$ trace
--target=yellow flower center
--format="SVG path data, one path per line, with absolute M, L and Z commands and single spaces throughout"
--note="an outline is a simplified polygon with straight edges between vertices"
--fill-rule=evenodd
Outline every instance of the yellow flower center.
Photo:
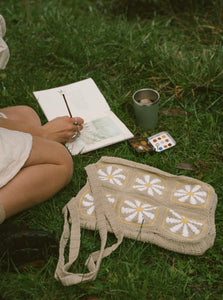
M 108 175 L 107 178 L 109 179 L 113 179 L 113 175 Z
M 190 196 L 194 196 L 194 194 L 195 193 L 191 192 L 186 193 Z
M 189 221 L 185 218 L 182 218 L 181 221 L 183 224 L 187 224 L 188 222 Z
M 151 188 L 153 186 L 149 183 L 147 183 L 146 186 L 147 188 Z
M 137 207 L 136 210 L 136 212 L 142 212 L 143 210 L 143 208 L 141 207 Z

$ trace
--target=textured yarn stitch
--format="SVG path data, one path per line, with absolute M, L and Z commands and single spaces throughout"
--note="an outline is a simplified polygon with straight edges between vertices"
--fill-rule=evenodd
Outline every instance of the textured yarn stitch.
M 86 171 L 88 176 L 86 185 L 80 191 L 76 197 L 71 199 L 63 210 L 65 219 L 64 228 L 60 243 L 60 250 L 58 263 L 55 274 L 56 279 L 61 281 L 63 285 L 71 285 L 95 279 L 99 270 L 102 258 L 107 256 L 120 245 L 124 237 L 152 243 L 169 250 L 190 255 L 201 255 L 209 248 L 213 246 L 215 238 L 215 212 L 217 201 L 217 196 L 212 186 L 190 177 L 173 175 L 150 166 L 119 158 L 111 157 L 102 157 L 98 162 L 87 166 Z M 98 229 L 101 237 L 101 249 L 91 254 L 86 262 L 90 273 L 82 274 L 76 274 L 68 271 L 78 256 L 80 248 L 80 227 L 92 230 Z M 118 242 L 106 249 L 107 231 L 114 233 Z M 68 241 L 70 241 L 68 262 L 66 264 L 64 252 Z

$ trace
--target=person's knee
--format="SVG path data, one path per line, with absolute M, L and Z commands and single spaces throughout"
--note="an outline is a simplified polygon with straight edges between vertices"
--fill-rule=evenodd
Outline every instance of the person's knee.
M 17 105 L 19 106 L 6 107 L 1 109 L 1 113 L 2 112 L 10 119 L 19 122 L 32 124 L 34 126 L 41 126 L 41 122 L 39 117 L 37 113 L 36 113 L 34 109 L 26 105 Z
M 33 136 L 33 140 L 32 147 L 29 157 L 25 163 L 23 167 L 27 167 L 35 165 L 49 165 L 54 166 L 55 174 L 56 177 L 60 186 L 64 186 L 69 183 L 72 177 L 73 171 L 73 160 L 69 152 L 65 146 L 57 142 L 45 139 L 37 136 Z
M 25 105 L 20 105 L 22 106 L 17 106 L 18 110 L 20 114 L 21 118 L 23 118 L 23 120 L 20 120 L 26 122 L 35 126 L 41 126 L 41 122 L 39 117 L 35 110 L 34 109 L 30 107 Z
M 64 178 L 63 176 L 65 183 L 66 186 L 70 181 L 72 177 L 73 173 L 73 160 L 67 149 L 64 146 L 64 155 L 63 159 L 64 173 Z

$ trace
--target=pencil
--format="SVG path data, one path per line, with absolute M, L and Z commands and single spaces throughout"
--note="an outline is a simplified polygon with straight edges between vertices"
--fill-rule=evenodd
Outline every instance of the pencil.
M 72 118 L 72 115 L 69 107 L 66 99 L 64 94 L 62 92 L 62 95 L 64 99 L 67 109 L 71 118 Z

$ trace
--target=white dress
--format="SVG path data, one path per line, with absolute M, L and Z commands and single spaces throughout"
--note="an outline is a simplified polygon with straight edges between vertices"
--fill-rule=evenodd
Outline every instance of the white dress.
M 0 127 L 0 188 L 7 184 L 20 170 L 22 168 L 29 156 L 32 148 L 32 135 L 30 134 L 12 130 L 5 129 Z M 0 113 L 0 117 L 6 118 L 6 116 L 2 113 Z

